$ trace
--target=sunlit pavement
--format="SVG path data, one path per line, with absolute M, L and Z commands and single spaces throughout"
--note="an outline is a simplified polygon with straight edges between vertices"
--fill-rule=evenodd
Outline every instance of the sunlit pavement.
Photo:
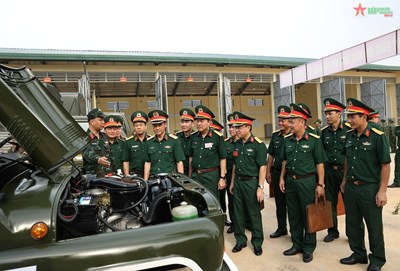
M 231 258 L 240 270 L 259 271 L 279 270 L 296 271 L 329 271 L 331 270 L 350 271 L 367 270 L 367 264 L 359 264 L 347 266 L 339 263 L 340 259 L 348 256 L 352 253 L 348 244 L 345 232 L 345 215 L 339 216 L 338 220 L 339 222 L 340 237 L 329 244 L 322 241 L 327 231 L 322 231 L 317 233 L 317 247 L 314 253 L 314 261 L 305 264 L 302 260 L 302 254 L 287 257 L 283 255 L 283 251 L 291 247 L 290 235 L 274 239 L 269 238 L 269 234 L 276 230 L 275 206 L 274 199 L 269 197 L 269 192 L 266 187 L 265 209 L 262 212 L 264 234 L 263 255 L 257 257 L 253 253 L 253 248 L 250 242 L 251 233 L 246 231 L 248 238 L 247 247 L 240 252 L 236 253 L 232 253 L 231 251 L 235 244 L 235 239 L 233 234 L 225 234 L 225 243 L 226 251 Z M 391 214 L 400 200 L 400 188 L 388 188 L 387 194 L 388 198 L 388 204 L 383 208 L 384 226 L 384 231 L 387 262 L 382 269 L 384 271 L 395 271 L 400 270 L 400 214 L 396 215 Z M 391 176 L 389 180 L 389 184 L 393 181 L 394 162 L 391 162 Z M 368 238 L 366 237 L 366 246 L 368 251 Z M 394 161 L 394 156 L 392 153 L 392 161 Z

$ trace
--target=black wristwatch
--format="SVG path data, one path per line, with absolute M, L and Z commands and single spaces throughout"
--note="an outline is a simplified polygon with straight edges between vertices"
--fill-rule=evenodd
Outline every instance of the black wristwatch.
M 220 176 L 220 179 L 226 179 L 226 176 Z

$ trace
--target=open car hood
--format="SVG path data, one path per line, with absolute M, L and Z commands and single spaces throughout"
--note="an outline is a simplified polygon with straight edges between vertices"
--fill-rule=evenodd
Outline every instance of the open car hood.
M 89 143 L 89 139 L 86 133 L 47 89 L 35 76 L 27 67 L 17 68 L 11 68 L 0 64 L 0 120 L 7 129 L 24 148 L 36 165 L 46 171 L 48 171 L 69 160 L 77 154 L 83 148 Z

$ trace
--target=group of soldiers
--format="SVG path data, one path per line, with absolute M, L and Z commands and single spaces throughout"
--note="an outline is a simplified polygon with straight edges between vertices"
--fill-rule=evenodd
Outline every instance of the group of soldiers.
M 334 99 L 328 98 L 323 101 L 327 125 L 318 131 L 307 126 L 307 120 L 312 117 L 309 107 L 302 103 L 279 106 L 277 114 L 279 130 L 273 133 L 268 149 L 263 141 L 253 135 L 252 130 L 254 118 L 236 111 L 227 116 L 230 137 L 225 139 L 220 132 L 224 127 L 216 121 L 213 112 L 203 105 L 196 106 L 194 113 L 189 107 L 179 111 L 181 131 L 174 134 L 167 133 L 167 112 L 154 109 L 147 114 L 138 110 L 131 115 L 134 131 L 133 135 L 125 139 L 120 136 L 122 121 L 118 116 L 106 116 L 97 108 L 88 113 L 90 145 L 83 154 L 85 173 L 108 174 L 122 170 L 125 175 L 135 174 L 147 180 L 152 174 L 178 172 L 187 175 L 205 186 L 221 203 L 222 209 L 226 211 L 226 194 L 230 219 L 228 233 L 235 233 L 236 244 L 231 251 L 237 253 L 247 246 L 246 228 L 252 232 L 251 241 L 255 255 L 261 256 L 264 237 L 260 210 L 264 199 L 264 182 L 271 184 L 274 189 L 278 229 L 269 236 L 273 239 L 288 234 L 286 220 L 288 216 L 292 247 L 282 253 L 287 256 L 303 253 L 303 262 L 313 261 L 313 253 L 316 247 L 316 234 L 307 232 L 306 217 L 306 206 L 317 197 L 326 196 L 332 203 L 333 227 L 329 229 L 323 242 L 331 242 L 339 237 L 337 218 L 337 207 L 339 192 L 343 195 L 346 212 L 346 233 L 352 254 L 339 262 L 348 265 L 370 262 L 367 271 L 379 271 L 386 261 L 383 236 L 382 207 L 387 203 L 386 190 L 388 185 L 390 168 L 390 154 L 388 141 L 383 133 L 369 122 L 369 115 L 375 111 L 357 99 L 347 99 L 347 107 Z M 367 227 L 371 253 L 367 256 L 364 239 L 364 220 Z M 147 123 L 150 119 L 155 135 L 147 135 Z M 344 112 L 347 116 L 347 122 L 341 121 Z M 100 131 L 104 128 L 106 136 Z

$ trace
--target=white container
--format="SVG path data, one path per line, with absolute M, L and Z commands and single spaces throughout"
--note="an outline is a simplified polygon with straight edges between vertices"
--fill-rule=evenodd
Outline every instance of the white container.
M 192 205 L 188 204 L 187 202 L 183 201 L 180 205 L 172 209 L 171 213 L 172 215 L 173 221 L 179 221 L 193 219 L 198 217 L 198 213 L 197 208 Z

